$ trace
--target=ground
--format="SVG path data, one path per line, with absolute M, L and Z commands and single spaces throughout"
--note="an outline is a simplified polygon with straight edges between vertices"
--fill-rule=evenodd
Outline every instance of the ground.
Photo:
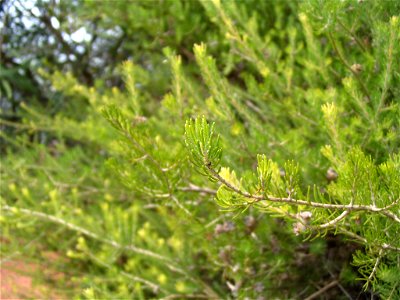
M 26 262 L 20 257 L 8 260 L 1 264 L 0 275 L 0 285 L 1 283 L 0 296 L 0 300 L 23 299 L 68 299 L 63 292 L 57 290 L 52 282 L 64 280 L 65 274 L 51 269 L 47 263 L 38 263 Z M 38 282 L 34 279 L 37 272 L 43 273 L 48 282 Z M 57 258 L 57 255 L 53 253 L 47 253 L 48 262 Z

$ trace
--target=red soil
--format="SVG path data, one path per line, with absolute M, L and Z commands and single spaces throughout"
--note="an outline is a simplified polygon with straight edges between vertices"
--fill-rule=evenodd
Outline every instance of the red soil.
M 59 292 L 55 291 L 55 288 L 49 284 L 41 282 L 37 282 L 33 279 L 35 273 L 41 272 L 44 277 L 52 281 L 64 280 L 64 274 L 50 270 L 45 266 L 35 263 L 25 262 L 19 258 L 14 260 L 7 261 L 2 264 L 0 268 L 0 300 L 23 299 L 67 299 L 67 296 L 62 296 Z M 50 256 L 57 256 L 54 254 L 50 254 Z

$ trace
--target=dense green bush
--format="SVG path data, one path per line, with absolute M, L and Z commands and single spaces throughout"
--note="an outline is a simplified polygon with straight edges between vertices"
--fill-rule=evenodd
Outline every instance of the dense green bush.
M 2 231 L 2 261 L 19 255 L 35 260 L 43 260 L 45 251 L 51 250 L 68 259 L 57 267 L 70 276 L 70 283 L 53 283 L 69 297 L 89 299 L 218 298 L 260 299 L 321 297 L 325 299 L 357 298 L 362 294 L 388 299 L 400 299 L 400 243 L 400 121 L 400 5 L 393 1 L 212 1 L 77 2 L 81 24 L 93 21 L 106 33 L 112 28 L 122 28 L 128 42 L 120 54 L 132 52 L 130 59 L 120 64 L 116 60 L 102 72 L 91 70 L 99 77 L 92 82 L 83 80 L 78 68 L 69 73 L 57 65 L 41 65 L 35 72 L 50 88 L 50 102 L 43 105 L 25 97 L 17 112 L 20 122 L 3 121 L 1 177 Z M 51 95 L 62 95 L 61 105 L 50 113 Z

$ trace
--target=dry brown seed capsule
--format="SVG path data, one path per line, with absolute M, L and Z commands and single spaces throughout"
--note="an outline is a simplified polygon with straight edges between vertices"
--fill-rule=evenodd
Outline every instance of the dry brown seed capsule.
M 224 225 L 225 232 L 229 232 L 235 230 L 235 224 L 233 222 L 227 221 L 228 222 L 224 222 L 223 227 Z
M 230 222 L 231 221 L 227 221 L 222 224 L 218 224 L 215 226 L 214 233 L 216 235 L 233 231 L 235 228 L 235 227 L 234 223 Z
M 303 211 L 297 214 L 297 218 L 300 220 L 293 225 L 293 230 L 295 234 L 295 235 L 299 235 L 302 232 L 306 230 L 306 225 L 309 224 L 312 217 L 312 213 L 309 211 Z
M 229 245 L 220 250 L 219 255 L 218 255 L 221 260 L 226 264 L 230 264 L 231 262 L 231 255 L 233 250 L 233 246 Z
M 258 293 L 259 293 L 263 292 L 265 287 L 264 288 L 264 284 L 261 282 L 257 282 L 254 286 L 254 290 Z
M 363 68 L 361 64 L 354 64 L 351 66 L 351 70 L 356 74 L 358 74 L 362 72 Z
M 215 227 L 214 231 L 215 235 L 218 235 L 225 232 L 224 229 L 223 225 L 221 224 L 217 224 Z
M 308 223 L 312 216 L 312 213 L 309 211 L 303 211 L 299 213 L 298 212 L 298 216 L 302 219 L 307 223 Z
M 297 236 L 306 229 L 306 226 L 300 222 L 298 222 L 293 225 L 293 231 L 295 234 Z
M 327 170 L 326 177 L 329 182 L 336 180 L 338 177 L 338 175 L 336 171 L 331 167 Z

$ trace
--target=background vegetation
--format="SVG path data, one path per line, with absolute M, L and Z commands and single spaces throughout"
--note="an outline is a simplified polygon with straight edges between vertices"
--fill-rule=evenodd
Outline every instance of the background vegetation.
M 44 261 L 67 276 L 48 283 L 66 298 L 87 299 L 202 299 L 302 299 L 307 297 L 325 299 L 400 299 L 400 245 L 399 240 L 400 200 L 400 3 L 395 1 L 162 1 L 29 1 L 5 0 L 1 8 L 2 21 L 0 90 L 1 94 L 1 260 Z M 35 276 L 37 283 L 47 280 L 46 273 L 39 270 Z M 56 252 L 59 259 L 49 262 L 48 251 Z

